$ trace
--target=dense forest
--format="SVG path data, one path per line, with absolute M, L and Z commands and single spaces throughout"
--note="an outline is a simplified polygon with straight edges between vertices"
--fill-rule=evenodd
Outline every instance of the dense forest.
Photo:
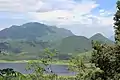
M 114 26 L 115 36 L 115 43 L 113 44 L 102 43 L 98 41 L 91 40 L 92 51 L 88 52 L 90 53 L 88 57 L 88 54 L 77 56 L 79 55 L 71 57 L 68 61 L 69 69 L 71 71 L 77 72 L 75 76 L 60 76 L 56 74 L 52 71 L 50 66 L 52 63 L 53 62 L 58 60 L 53 57 L 56 56 L 58 52 L 56 49 L 53 49 L 51 52 L 51 48 L 47 48 L 45 47 L 43 52 L 44 54 L 43 56 L 36 61 L 32 61 L 28 62 L 28 65 L 27 70 L 33 70 L 35 71 L 31 74 L 23 74 L 12 69 L 11 68 L 3 69 L 0 70 L 0 80 L 120 80 L 120 1 L 118 1 L 117 4 L 117 11 L 114 16 L 114 20 L 115 22 L 113 28 Z M 49 74 L 45 74 L 46 70 L 41 66 L 40 67 L 40 63 L 42 63 L 44 67 L 45 66 L 49 66 L 48 69 L 49 69 L 51 73 Z M 6 42 L 6 46 L 5 44 L 1 44 L 5 46 L 3 48 L 8 48 L 7 45 L 8 45 Z M 23 35 L 19 37 L 23 37 L 22 38 L 27 35 Z M 16 36 L 12 36 L 13 38 L 17 38 Z M 15 51 L 19 53 L 19 50 L 15 49 L 17 50 Z M 48 34 L 46 33 L 42 33 L 43 35 Z M 3 38 L 9 37 L 5 35 L 5 37 Z M 80 40 L 79 39 L 78 36 L 76 39 Z M 85 37 L 84 40 L 87 40 Z M 0 37 L 4 37 L 2 36 L 0 35 Z M 63 40 L 66 41 L 67 39 Z M 30 44 L 33 46 L 35 45 Z M 53 30 L 52 33 L 54 33 Z M 41 62 L 39 62 L 40 60 Z M 51 31 L 50 32 L 51 34 Z M 33 36 L 34 38 L 34 35 Z M 46 44 L 47 46 L 47 43 Z M 14 49 L 13 50 L 14 52 Z

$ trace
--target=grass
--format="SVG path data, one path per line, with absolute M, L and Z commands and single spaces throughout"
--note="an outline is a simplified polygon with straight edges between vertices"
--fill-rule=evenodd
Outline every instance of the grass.
M 0 60 L 0 63 L 27 63 L 33 61 L 33 62 L 37 62 L 42 63 L 41 61 L 35 60 L 27 60 L 15 61 L 10 61 Z M 57 65 L 66 65 L 70 66 L 71 64 L 71 66 L 75 64 L 71 63 L 68 61 L 62 60 L 64 61 L 55 61 L 51 63 L 52 62 L 48 62 L 48 64 Z M 90 66 L 92 64 L 88 62 L 85 62 L 86 67 L 87 66 Z
M 42 62 L 41 60 L 31 60 L 27 59 L 29 60 L 0 60 L 0 63 L 27 63 L 32 61 L 37 62 L 43 63 Z M 56 60 L 52 62 L 49 62 L 49 64 L 53 64 L 62 65 L 70 65 L 69 62 L 69 60 Z M 82 57 L 83 55 L 85 57 L 86 55 L 86 59 L 88 62 L 91 57 L 91 51 L 89 51 L 87 52 L 81 53 L 76 56 L 78 56 Z M 19 56 L 15 56 L 13 57 L 17 57 Z
M 70 76 L 72 75 L 58 75 L 58 78 L 72 78 L 76 77 L 76 75 Z M 27 77 L 30 75 L 28 74 L 22 74 Z M 45 74 L 42 76 L 47 76 L 45 77 L 49 76 L 49 74 Z M 34 74 L 34 73 L 33 72 L 33 74 Z
M 37 62 L 43 63 L 39 60 L 23 60 L 13 61 L 1 60 L 0 59 L 0 63 L 27 63 L 32 61 Z M 64 65 L 69 65 L 68 61 L 66 60 L 61 60 L 57 61 L 53 61 L 52 64 L 50 61 L 49 64 L 51 64 Z
M 21 63 L 27 62 L 29 61 L 25 60 L 13 61 L 4 60 L 0 60 L 0 63 Z

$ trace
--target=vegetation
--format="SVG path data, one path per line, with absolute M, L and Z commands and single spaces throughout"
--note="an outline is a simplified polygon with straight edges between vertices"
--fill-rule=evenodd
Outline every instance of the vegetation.
M 29 49 L 30 51 L 32 48 L 34 52 L 37 50 L 49 47 L 55 48 L 53 47 L 58 47 L 58 49 L 61 47 L 69 45 L 75 45 L 79 47 L 77 48 L 81 48 L 83 49 L 88 46 L 88 50 L 90 47 L 90 49 L 92 48 L 91 45 L 91 40 L 95 40 L 100 41 L 106 43 L 112 44 L 113 42 L 101 35 L 100 36 L 97 34 L 93 36 L 89 39 L 83 36 L 71 36 L 64 38 L 61 40 L 56 41 L 52 42 L 50 42 L 39 40 L 35 39 L 37 40 L 14 40 L 16 39 L 10 40 L 3 40 L 5 41 L 0 40 L 0 49 L 6 50 L 8 51 L 10 50 L 14 53 L 20 53 L 22 51 L 29 51 L 30 53 Z M 74 51 L 74 47 L 76 46 L 72 47 L 71 47 Z M 80 46 L 84 44 L 85 44 L 85 46 Z M 80 44 L 75 44 L 75 42 L 78 43 Z M 31 50 L 31 52 L 31 54 L 32 52 Z
M 79 52 L 80 53 L 85 52 L 85 49 L 90 50 L 92 49 L 92 46 L 90 40 L 85 37 L 81 36 L 69 36 L 71 37 L 64 38 L 61 43 L 59 47 L 58 46 L 58 51 L 59 49 L 61 53 L 72 53 Z
M 69 60 L 69 70 L 72 71 L 76 72 L 76 75 L 74 76 L 59 76 L 52 71 L 51 67 L 51 63 L 57 60 L 53 58 L 55 57 L 58 53 L 58 51 L 54 49 L 52 51 L 48 48 L 47 47 L 44 51 L 44 55 L 43 57 L 39 59 L 42 63 L 42 67 L 39 62 L 35 61 L 30 61 L 28 65 L 27 70 L 33 70 L 33 72 L 32 74 L 24 75 L 20 73 L 15 71 L 12 69 L 6 69 L 0 70 L 0 79 L 3 80 L 120 80 L 120 1 L 118 1 L 117 4 L 117 11 L 114 18 L 115 22 L 114 24 L 115 32 L 115 44 L 111 45 L 106 43 L 101 43 L 98 41 L 92 41 L 92 46 L 93 50 L 92 50 L 91 54 L 87 55 L 88 56 L 84 55 L 74 56 Z M 46 74 L 47 70 L 43 68 L 47 66 L 50 73 L 51 74 Z M 89 59 L 86 58 L 90 57 L 89 58 Z M 86 54 L 88 54 L 87 52 Z
M 19 26 L 15 25 L 14 25 L 9 28 L 4 29 L 0 31 L 0 51 L 2 51 L 2 53 L 6 53 L 1 55 L 0 54 L 0 59 L 2 59 L 4 60 L 8 58 L 9 59 L 13 59 L 14 56 L 14 55 L 19 56 L 18 57 L 18 60 L 30 59 L 32 60 L 37 58 L 35 57 L 41 54 L 45 48 L 55 49 L 59 50 L 60 54 L 59 57 L 63 59 L 66 59 L 62 56 L 70 57 L 68 56 L 69 54 L 67 53 L 77 53 L 86 52 L 86 50 L 91 50 L 92 48 L 91 40 L 103 41 L 102 42 L 104 43 L 113 44 L 113 42 L 106 38 L 102 35 L 98 33 L 98 34 L 93 35 L 91 38 L 87 38 L 83 36 L 79 36 L 73 35 L 71 31 L 61 28 L 53 27 L 55 26 L 50 26 L 36 22 L 30 22 Z M 23 56 L 23 53 L 25 57 L 23 58 L 20 57 Z M 13 60 L 17 60 L 17 59 L 15 59 Z M 22 55 L 20 56 L 17 55 Z M 7 58 L 6 56 L 7 54 Z
M 114 18 L 115 22 L 114 24 L 115 32 L 115 45 L 110 46 L 112 45 L 101 44 L 98 42 L 93 42 L 93 46 L 94 50 L 92 55 L 92 59 L 91 62 L 95 64 L 95 66 L 100 68 L 103 72 L 104 73 L 102 73 L 97 76 L 96 75 L 96 79 L 97 79 L 99 75 L 100 79 L 105 80 L 119 80 L 120 78 L 120 62 L 119 64 L 120 60 L 120 1 L 118 1 L 117 4 L 117 11 Z
M 112 44 L 114 43 L 103 36 L 101 35 L 97 37 L 97 34 L 93 36 L 89 39 L 85 37 L 81 36 L 71 36 L 61 39 L 63 40 L 59 40 L 52 42 L 47 42 L 39 40 L 11 40 L 2 41 L 1 39 L 0 44 L 0 51 L 1 51 L 0 55 L 0 59 L 3 60 L 34 60 L 39 56 L 43 57 L 42 56 L 43 50 L 46 48 L 48 48 L 52 50 L 52 49 L 56 49 L 60 52 L 59 53 L 57 56 L 56 54 L 56 58 L 63 60 L 68 60 L 71 56 L 72 55 L 80 55 L 78 54 L 83 53 L 87 51 L 91 51 L 92 49 L 91 39 L 92 40 L 96 40 L 100 41 L 104 43 L 111 44 Z
M 99 41 L 104 44 L 105 43 L 109 44 L 113 44 L 114 42 L 103 36 L 102 34 L 98 33 L 96 34 L 91 37 L 90 38 L 91 42 L 92 40 L 96 41 Z

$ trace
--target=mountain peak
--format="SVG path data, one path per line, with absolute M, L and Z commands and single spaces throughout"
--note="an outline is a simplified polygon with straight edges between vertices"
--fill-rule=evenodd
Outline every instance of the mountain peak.
M 47 27 L 49 26 L 38 22 L 29 22 L 27 23 L 26 23 L 20 26 L 23 27 Z
M 97 33 L 95 34 L 91 37 L 96 37 L 94 36 L 99 37 L 106 37 L 104 36 L 100 33 Z
M 15 25 L 12 25 L 11 27 L 4 29 L 0 31 L 0 38 L 3 39 L 1 38 L 6 39 L 33 39 L 40 38 L 45 36 L 49 36 L 50 37 L 52 35 L 57 35 L 55 36 L 59 35 L 57 33 L 61 34 L 58 36 L 65 36 L 63 37 L 68 36 L 74 35 L 71 33 L 72 32 L 65 29 L 63 29 L 57 28 L 57 27 L 53 29 L 53 28 L 54 27 L 50 26 L 37 22 L 28 22 L 30 23 L 26 23 L 24 24 L 19 26 Z
M 23 25 L 21 26 L 26 25 L 36 24 L 39 25 L 43 23 L 35 22 L 27 22 L 29 23 L 21 24 Z
M 98 33 L 94 35 L 90 38 L 90 40 L 99 41 L 103 43 L 106 43 L 113 44 L 113 42 L 104 36 L 100 33 Z

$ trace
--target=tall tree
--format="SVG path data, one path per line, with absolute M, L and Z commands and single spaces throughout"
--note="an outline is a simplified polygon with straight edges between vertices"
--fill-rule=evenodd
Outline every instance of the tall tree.
M 115 21 L 114 25 L 115 33 L 115 45 L 109 46 L 111 45 L 101 44 L 98 42 L 93 42 L 93 47 L 94 51 L 93 49 L 92 60 L 91 59 L 92 63 L 94 63 L 96 67 L 98 67 L 104 72 L 98 77 L 101 77 L 102 80 L 119 80 L 120 78 L 120 1 L 117 1 L 117 11 L 114 16 L 114 21 Z
M 120 45 L 120 1 L 118 1 L 117 4 L 117 11 L 114 17 L 114 21 L 115 21 L 114 25 L 115 33 L 115 39 L 116 43 Z

